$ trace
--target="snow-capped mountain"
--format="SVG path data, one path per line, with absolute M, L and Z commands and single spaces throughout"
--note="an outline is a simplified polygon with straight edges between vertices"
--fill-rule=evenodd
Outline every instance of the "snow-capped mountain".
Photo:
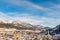
M 40 31 L 45 30 L 45 27 L 41 25 L 33 25 L 28 23 L 22 22 L 18 20 L 19 21 L 7 20 L 0 20 L 0 27 L 9 28 L 11 28 L 22 29 L 35 30 L 42 30 Z
M 42 31 L 41 33 L 48 34 L 48 32 L 49 30 L 49 34 L 53 35 L 58 34 L 60 34 L 60 24 L 56 26 L 57 27 L 47 29 L 46 31 Z

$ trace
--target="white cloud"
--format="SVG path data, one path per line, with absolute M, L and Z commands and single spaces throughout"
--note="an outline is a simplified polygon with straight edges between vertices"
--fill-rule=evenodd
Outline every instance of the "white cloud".
M 25 0 L 4 0 L 4 2 L 9 4 L 18 6 L 22 6 L 30 8 L 34 9 L 33 8 L 41 10 L 45 10 L 46 9 L 47 11 L 47 8 L 45 8 L 41 6 L 34 4 Z
M 22 14 L 20 15 L 18 14 L 18 15 L 16 15 L 13 17 L 14 18 L 14 20 L 18 20 L 29 23 L 34 25 L 45 25 L 45 26 L 55 27 L 56 25 L 60 24 L 59 21 L 60 21 L 60 18 L 49 18 L 49 17 L 34 16 L 32 14 L 27 14 L 25 13 L 25 14 Z M 19 16 L 18 15 L 19 15 Z
M 5 20 L 9 20 L 13 18 L 5 13 L 1 12 L 0 13 L 0 20 L 4 19 Z
M 58 17 L 60 17 L 60 11 L 57 9 L 60 9 L 60 5 L 56 5 L 52 3 L 49 4 L 52 5 L 52 4 L 54 5 L 49 8 L 46 8 L 42 6 L 34 4 L 25 0 L 5 0 L 3 1 L 12 5 L 21 6 L 22 6 L 31 11 L 32 11 L 36 10 L 34 11 L 39 10 L 41 10 L 46 13 L 43 13 L 47 16 Z M 34 9 L 35 10 L 33 10 L 33 9 Z
M 60 18 L 55 19 L 56 18 L 40 17 L 40 16 L 34 16 L 32 14 L 26 14 L 26 13 L 25 14 L 21 14 L 22 15 L 18 14 L 18 15 L 15 15 L 12 17 L 12 16 L 7 15 L 7 13 L 0 12 L 0 19 L 3 19 L 3 20 L 19 20 L 23 22 L 29 23 L 34 25 L 45 25 L 45 26 L 55 27 L 57 24 L 59 24 Z M 18 16 L 19 15 L 19 16 Z
M 50 9 L 52 10 L 46 11 L 47 16 L 56 17 L 56 18 L 60 18 L 60 5 L 58 4 L 59 5 L 56 4 L 52 4 L 54 5 L 49 8 Z
M 16 20 L 17 19 L 17 20 L 20 20 L 25 22 L 27 22 L 32 24 L 43 24 L 48 26 L 54 26 L 56 25 L 59 24 L 60 18 L 59 18 L 60 17 L 60 11 L 57 11 L 60 7 L 56 5 L 53 7 L 52 8 L 45 8 L 46 7 L 40 6 L 29 2 L 24 0 L 23 2 L 22 0 L 4 0 L 5 3 L 8 3 L 12 5 L 16 5 L 16 6 L 23 6 L 29 9 L 29 10 L 36 9 L 36 10 L 41 10 L 46 13 L 44 13 L 46 16 L 50 16 L 50 17 L 58 17 L 56 20 L 55 18 L 48 18 L 48 17 L 40 17 L 41 16 L 37 17 L 37 16 L 34 16 L 30 14 L 26 14 L 26 13 L 25 14 L 21 14 L 21 15 L 15 15 L 14 17 L 8 16 L 8 15 L 6 15 L 5 13 L 1 13 L 2 16 L 1 16 L 1 19 L 3 17 L 3 19 L 6 19 L 7 18 L 7 19 L 13 19 Z M 54 10 L 54 9 L 57 9 L 57 10 Z M 58 9 L 57 9 L 58 8 Z

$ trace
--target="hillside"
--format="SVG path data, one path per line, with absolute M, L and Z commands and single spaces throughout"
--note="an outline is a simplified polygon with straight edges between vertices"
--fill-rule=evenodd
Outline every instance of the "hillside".
M 48 30 L 49 32 L 49 34 L 54 35 L 56 34 L 60 34 L 60 24 L 56 26 L 57 27 L 47 29 L 47 30 L 41 32 L 41 33 L 46 34 L 48 34 Z
M 45 27 L 41 25 L 33 25 L 31 24 L 18 21 L 0 21 L 0 28 L 14 28 L 20 30 L 20 29 L 25 30 L 38 30 L 42 31 L 45 30 Z

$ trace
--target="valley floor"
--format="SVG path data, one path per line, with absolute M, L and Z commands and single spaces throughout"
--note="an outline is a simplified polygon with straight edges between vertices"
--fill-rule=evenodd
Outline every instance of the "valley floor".
M 39 30 L 38 32 L 31 30 L 17 30 L 12 28 L 12 29 L 0 28 L 0 40 L 53 40 L 53 37 L 52 36 L 48 34 L 49 35 L 43 35 L 39 34 Z

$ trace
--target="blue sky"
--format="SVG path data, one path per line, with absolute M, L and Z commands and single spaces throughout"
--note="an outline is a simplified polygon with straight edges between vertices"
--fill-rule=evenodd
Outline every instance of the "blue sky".
M 60 23 L 60 0 L 0 0 L 0 19 L 5 20 L 18 20 L 29 23 L 35 25 L 42 25 L 51 27 L 55 27 L 56 25 L 60 24 L 59 21 Z

